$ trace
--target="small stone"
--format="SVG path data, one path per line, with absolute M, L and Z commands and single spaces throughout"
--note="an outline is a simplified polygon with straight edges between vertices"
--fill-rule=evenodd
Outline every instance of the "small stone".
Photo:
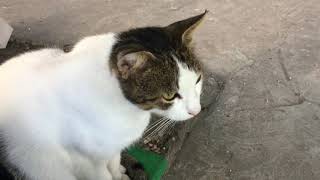
M 13 29 L 4 19 L 0 18 L 0 49 L 5 48 L 6 48 L 8 42 L 11 36 Z
M 172 141 L 175 141 L 177 139 L 174 137 L 172 137 Z
M 172 10 L 177 10 L 178 8 L 173 6 L 169 8 Z

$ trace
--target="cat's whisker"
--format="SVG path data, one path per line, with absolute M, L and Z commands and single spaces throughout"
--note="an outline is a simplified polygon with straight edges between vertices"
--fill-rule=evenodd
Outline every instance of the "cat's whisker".
M 175 128 L 176 122 L 174 122 L 169 129 L 168 132 L 171 133 L 173 132 Z
M 154 136 L 159 130 L 160 128 L 161 130 L 161 126 L 162 127 L 164 123 L 162 124 L 161 124 L 155 129 L 149 133 L 146 137 L 148 139 L 152 139 Z
M 159 129 L 160 130 L 171 120 L 167 118 L 165 118 L 165 120 L 161 123 L 150 133 L 146 136 L 146 138 L 150 138 L 154 137 L 154 136 L 158 131 L 159 133 Z
M 152 129 L 165 120 L 165 118 L 163 117 L 153 122 L 152 124 L 148 125 L 147 130 L 146 128 L 145 133 Z
M 166 130 L 173 122 L 171 119 L 166 118 L 166 121 L 158 126 L 154 131 L 147 136 L 148 138 L 152 138 L 157 134 L 165 132 Z
M 175 124 L 175 121 L 170 120 L 166 127 L 162 129 L 159 133 L 164 134 L 166 131 L 169 132 L 172 130 Z
M 159 131 L 159 132 L 163 132 L 163 130 L 165 130 L 171 123 L 171 121 L 169 120 L 164 124 L 163 125 Z
M 157 126 L 149 130 L 145 135 L 145 139 L 152 139 L 153 136 L 154 138 L 154 134 L 160 130 L 158 129 L 162 129 L 160 128 L 168 121 L 165 120 L 163 121 L 160 122 L 162 123 L 157 124 Z
M 155 122 L 149 127 L 145 130 L 144 135 L 147 134 L 149 134 L 147 133 L 156 127 L 160 124 L 164 122 L 165 120 L 166 122 L 166 118 L 164 117 L 161 118 Z

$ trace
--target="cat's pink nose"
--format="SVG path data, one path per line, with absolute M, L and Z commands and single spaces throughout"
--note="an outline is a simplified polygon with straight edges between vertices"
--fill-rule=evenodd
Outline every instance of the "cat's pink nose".
M 199 115 L 199 113 L 201 110 L 201 108 L 197 108 L 197 109 L 188 110 L 188 114 L 193 115 L 191 116 L 196 116 L 198 113 Z

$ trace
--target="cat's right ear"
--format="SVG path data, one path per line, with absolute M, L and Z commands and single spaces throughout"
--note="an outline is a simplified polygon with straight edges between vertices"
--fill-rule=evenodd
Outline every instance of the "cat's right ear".
M 166 27 L 165 26 L 165 30 L 173 37 L 176 38 L 183 43 L 188 44 L 192 41 L 192 35 L 195 29 L 200 25 L 203 20 L 205 16 L 208 12 L 206 9 L 205 12 L 199 15 L 191 17 L 187 19 L 183 20 L 173 23 Z
M 137 51 L 139 52 L 123 53 L 119 53 L 117 57 L 118 61 L 117 62 L 117 66 L 120 77 L 124 78 L 122 79 L 127 79 L 131 73 L 144 66 L 147 60 L 154 58 L 153 54 L 149 52 L 145 51 Z

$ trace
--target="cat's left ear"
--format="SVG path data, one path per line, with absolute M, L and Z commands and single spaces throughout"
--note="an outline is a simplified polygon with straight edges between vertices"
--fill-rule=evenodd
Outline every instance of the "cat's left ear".
M 130 74 L 134 72 L 138 69 L 143 67 L 149 59 L 154 59 L 154 57 L 152 53 L 145 51 L 137 51 L 139 52 L 123 53 L 119 53 L 117 57 L 117 65 L 119 74 L 123 79 L 127 79 Z
M 165 28 L 166 31 L 174 38 L 179 38 L 182 42 L 183 43 L 189 44 L 192 40 L 192 35 L 194 31 L 201 23 L 208 11 L 206 9 L 205 12 L 199 15 L 183 20 L 173 23 L 166 27 Z

